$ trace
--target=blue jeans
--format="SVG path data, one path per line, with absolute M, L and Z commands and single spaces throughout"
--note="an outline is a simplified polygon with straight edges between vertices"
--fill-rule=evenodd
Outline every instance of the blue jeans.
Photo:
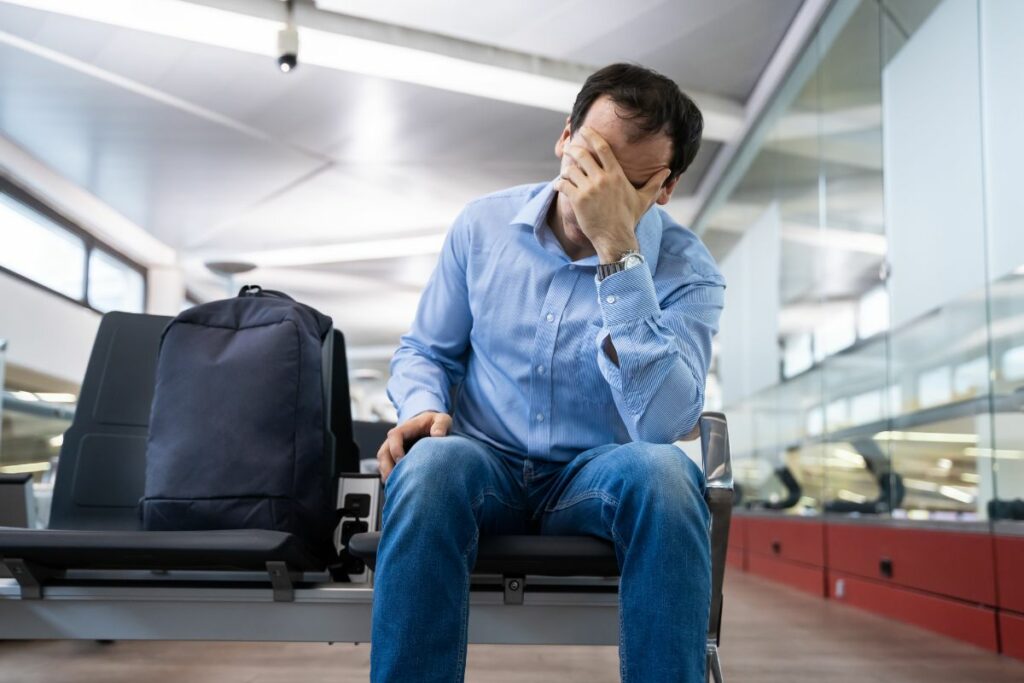
M 583 452 L 568 463 L 540 461 L 495 449 L 463 435 L 422 438 L 397 464 L 387 480 L 374 586 L 371 652 L 372 683 L 456 683 L 464 680 L 469 602 L 469 573 L 475 563 L 479 535 L 496 534 L 592 535 L 613 541 L 621 574 L 619 590 L 619 648 L 621 681 L 632 683 L 703 683 L 706 640 L 710 603 L 709 513 L 704 498 L 704 474 L 686 455 L 673 445 L 644 443 L 608 444 Z

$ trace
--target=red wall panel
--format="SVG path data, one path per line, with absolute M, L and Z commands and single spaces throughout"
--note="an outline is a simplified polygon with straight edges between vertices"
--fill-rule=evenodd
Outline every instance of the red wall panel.
M 745 519 L 746 533 L 746 546 L 749 551 L 801 563 L 821 567 L 825 566 L 824 543 L 824 524 L 819 520 L 749 517 Z
M 746 518 L 738 515 L 733 515 L 731 519 L 728 543 L 730 548 L 736 548 L 741 549 L 746 547 Z
M 1024 536 L 995 536 L 996 569 L 999 603 L 1001 607 L 1013 610 L 1024 614 Z
M 825 572 L 823 568 L 790 562 L 750 552 L 747 556 L 747 571 L 758 575 L 816 595 L 824 597 L 825 579 Z
M 872 579 L 880 582 L 912 588 L 988 605 L 996 604 L 993 536 L 985 533 L 955 532 L 924 529 L 910 529 L 853 524 L 829 523 L 826 532 L 829 569 Z
M 727 549 L 726 561 L 727 565 L 741 570 L 745 570 L 745 554 L 742 548 L 738 548 L 731 546 Z
M 1002 647 L 1002 652 L 1007 655 L 1024 660 L 1024 614 L 1015 614 L 1000 610 L 999 619 Z
M 974 605 L 860 578 L 852 575 L 829 571 L 830 596 L 837 601 L 848 604 L 954 638 L 965 641 L 994 652 L 998 649 L 995 609 Z

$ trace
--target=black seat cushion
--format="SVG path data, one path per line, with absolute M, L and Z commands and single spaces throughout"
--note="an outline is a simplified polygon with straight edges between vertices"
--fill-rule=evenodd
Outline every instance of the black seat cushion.
M 316 558 L 297 537 L 284 532 L 267 530 L 141 531 L 33 530 L 0 527 L 0 559 L 20 559 L 55 570 L 80 569 L 241 570 L 264 570 L 268 561 L 284 561 L 294 571 L 318 571 L 325 568 L 324 562 Z
M 610 542 L 595 537 L 580 536 L 502 535 L 480 537 L 477 562 L 472 573 L 479 574 L 615 577 L 620 574 L 614 547 Z M 365 533 L 354 535 L 351 539 L 348 548 L 353 555 L 365 561 L 370 568 L 374 570 L 380 533 Z

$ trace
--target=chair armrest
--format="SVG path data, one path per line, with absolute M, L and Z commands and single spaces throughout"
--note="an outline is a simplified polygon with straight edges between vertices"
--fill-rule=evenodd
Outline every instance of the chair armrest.
M 726 416 L 722 413 L 709 411 L 701 414 L 697 427 L 701 440 L 701 452 L 707 488 L 733 490 L 734 483 L 732 470 Z

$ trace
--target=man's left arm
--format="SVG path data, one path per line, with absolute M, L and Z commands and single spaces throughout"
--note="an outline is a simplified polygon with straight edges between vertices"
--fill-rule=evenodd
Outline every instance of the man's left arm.
M 599 300 L 604 324 L 596 342 L 600 369 L 611 388 L 619 411 L 633 440 L 667 444 L 683 437 L 693 429 L 703 408 L 705 383 L 711 357 L 711 339 L 717 331 L 724 298 L 724 286 L 720 278 L 707 278 L 682 284 L 659 304 L 650 269 L 644 264 L 609 275 L 598 283 Z

